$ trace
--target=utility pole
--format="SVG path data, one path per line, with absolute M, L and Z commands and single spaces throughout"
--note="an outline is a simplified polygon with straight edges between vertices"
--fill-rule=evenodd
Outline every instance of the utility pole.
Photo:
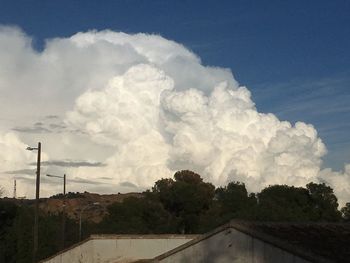
M 34 259 L 33 262 L 36 262 L 37 258 L 38 244 L 38 226 L 39 216 L 39 212 L 40 184 L 40 172 L 41 152 L 41 144 L 39 141 L 38 145 L 37 164 L 36 189 L 36 193 L 35 212 L 34 233 L 34 249 L 33 254 Z
M 16 199 L 16 179 L 14 179 L 14 185 L 13 198 Z
M 38 142 L 38 147 L 34 148 L 35 147 L 27 147 L 27 150 L 31 151 L 36 150 L 37 150 L 37 160 L 36 179 L 36 190 L 35 209 L 34 226 L 33 255 L 33 263 L 37 261 L 38 241 L 38 230 L 39 212 L 40 184 L 40 172 L 41 152 L 41 142 Z
M 64 182 L 63 191 L 64 197 L 66 194 L 66 174 L 64 174 L 63 178 Z

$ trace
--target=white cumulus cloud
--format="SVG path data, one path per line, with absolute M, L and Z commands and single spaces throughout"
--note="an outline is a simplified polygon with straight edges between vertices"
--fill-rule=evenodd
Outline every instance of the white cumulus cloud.
M 86 159 L 105 163 L 96 167 L 78 167 L 66 168 L 72 178 L 86 178 L 100 184 L 100 189 L 115 191 L 128 184 L 141 188 L 151 187 L 157 179 L 171 176 L 176 170 L 191 169 L 201 174 L 206 180 L 220 186 L 234 180 L 245 182 L 250 191 L 258 191 L 271 184 L 285 184 L 303 186 L 310 181 L 325 182 L 332 186 L 342 201 L 350 200 L 349 187 L 344 187 L 350 178 L 349 166 L 344 167 L 344 172 L 336 172 L 329 169 L 322 169 L 322 158 L 326 153 L 326 148 L 312 125 L 299 122 L 294 124 L 279 120 L 274 114 L 258 112 L 247 88 L 239 85 L 229 69 L 203 65 L 198 57 L 182 45 L 157 35 L 120 33 L 109 31 L 79 33 L 68 38 L 49 39 L 41 52 L 33 50 L 30 38 L 17 28 L 0 27 L 0 83 L 2 119 L 10 118 L 1 130 L 10 129 L 17 120 L 27 125 L 47 115 L 62 116 L 61 123 L 51 124 L 62 128 L 40 135 L 45 137 L 48 153 L 55 159 Z M 27 143 L 34 140 L 35 133 L 26 134 L 21 126 L 19 138 Z M 42 131 L 51 130 L 44 124 L 36 125 Z M 22 143 L 17 139 L 0 139 L 7 143 L 17 140 L 17 145 Z M 9 147 L 11 156 L 18 154 Z M 57 144 L 57 138 L 62 138 L 62 142 Z M 21 157 L 20 163 L 27 161 Z M 17 108 L 12 106 L 21 102 Z M 76 191 L 80 186 L 74 186 Z M 23 125 L 16 122 L 16 126 Z

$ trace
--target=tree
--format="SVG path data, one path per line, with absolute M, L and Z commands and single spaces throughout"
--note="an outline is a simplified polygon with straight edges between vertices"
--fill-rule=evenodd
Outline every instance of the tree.
M 258 220 L 273 221 L 309 221 L 311 218 L 311 209 L 312 205 L 308 190 L 304 188 L 300 187 L 296 187 L 284 185 L 274 185 L 266 188 L 261 191 L 258 195 L 258 203 L 257 218 Z
M 1 185 L 0 187 L 0 198 L 4 195 L 5 191 L 5 190 Z
M 174 218 L 174 220 L 178 222 L 178 232 L 193 233 L 198 232 L 199 222 L 201 214 L 202 214 L 211 207 L 215 193 L 215 188 L 212 184 L 204 182 L 200 175 L 188 170 L 185 170 L 174 173 L 174 177 L 175 181 L 171 179 L 162 179 L 156 182 L 154 187 L 152 189 L 153 194 L 158 197 L 166 210 L 169 211 Z
M 341 213 L 338 209 L 338 203 L 337 198 L 334 193 L 332 188 L 328 186 L 323 183 L 321 184 L 317 184 L 312 182 L 306 185 L 309 192 L 310 198 L 311 196 L 313 207 L 312 205 L 313 220 L 320 221 L 337 221 L 341 220 Z
M 236 182 L 230 182 L 227 186 L 218 188 L 216 191 L 216 198 L 221 205 L 222 209 L 222 215 L 226 220 L 234 218 L 249 219 L 253 218 L 254 211 L 256 207 L 256 198 L 254 194 L 248 195 L 246 188 L 244 183 Z
M 128 197 L 121 203 L 113 203 L 108 208 L 109 215 L 104 219 L 101 225 L 103 232 L 111 233 L 130 234 L 149 234 L 170 233 L 175 231 L 171 224 L 170 215 L 163 207 L 159 201 L 149 198 Z
M 18 210 L 18 207 L 14 203 L 9 201 L 1 200 L 0 203 L 0 262 L 10 262 L 8 263 L 15 262 L 14 254 L 16 254 L 16 238 L 14 234 L 14 224 Z
M 332 188 L 324 184 L 308 183 L 305 188 L 282 185 L 276 185 L 270 186 L 262 190 L 258 195 L 258 209 L 257 218 L 258 220 L 281 221 L 339 221 L 341 218 L 341 214 L 337 208 L 338 206 L 337 199 L 333 192 Z
M 344 206 L 341 210 L 342 215 L 344 220 L 348 222 L 349 220 L 350 222 L 350 203 L 348 203 L 350 202 L 346 203 L 345 208 Z
M 14 256 L 15 260 L 14 262 L 23 263 L 29 262 L 32 260 L 33 238 L 33 228 L 32 228 L 34 220 L 34 211 L 32 207 L 25 206 L 21 206 L 18 210 L 13 227 L 13 228 L 10 232 L 15 238 L 16 252 Z

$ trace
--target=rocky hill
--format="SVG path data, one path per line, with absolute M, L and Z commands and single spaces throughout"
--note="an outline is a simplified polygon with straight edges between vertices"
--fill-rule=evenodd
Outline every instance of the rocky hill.
M 101 221 L 103 217 L 107 214 L 107 206 L 115 202 L 122 202 L 125 198 L 133 196 L 134 197 L 141 198 L 143 194 L 139 193 L 114 194 L 102 195 L 94 193 L 90 193 L 86 192 L 82 193 L 74 193 L 70 193 L 66 194 L 66 198 L 61 194 L 53 196 L 49 198 L 41 198 L 39 206 L 40 210 L 45 213 L 56 214 L 62 212 L 64 207 L 68 217 L 78 221 L 81 213 L 82 219 L 92 221 L 96 223 Z M 35 200 L 25 199 L 21 199 L 5 198 L 14 202 L 20 205 L 34 205 Z
M 74 219 L 79 220 L 80 212 L 83 219 L 88 220 L 95 222 L 100 222 L 107 212 L 107 206 L 115 202 L 122 202 L 126 198 L 131 196 L 138 197 L 142 197 L 141 193 L 112 194 L 106 195 L 100 195 L 100 194 L 84 192 L 85 193 L 68 193 L 64 200 L 63 195 L 56 196 L 43 200 L 41 200 L 40 205 L 41 210 L 47 213 L 57 213 L 62 212 L 64 206 L 68 217 Z

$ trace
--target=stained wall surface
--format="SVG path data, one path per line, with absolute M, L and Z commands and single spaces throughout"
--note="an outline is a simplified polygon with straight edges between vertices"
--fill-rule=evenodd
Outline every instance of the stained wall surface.
M 40 262 L 55 263 L 67 263 L 69 262 L 94 263 L 94 248 L 92 240 L 88 240 L 90 241 L 85 242 L 54 257 L 49 259 L 50 260 L 44 260 Z
M 40 261 L 43 263 L 81 263 L 79 262 L 88 263 L 104 263 L 131 262 L 138 259 L 151 259 L 188 242 L 198 236 L 180 236 L 182 235 L 174 236 L 146 236 L 130 237 L 126 236 L 104 237 L 103 236 L 95 237 L 83 243 L 46 260 Z
M 178 249 L 175 253 L 171 252 L 166 257 L 158 259 L 158 262 L 166 263 L 197 262 L 207 262 L 224 263 L 228 262 L 253 263 L 303 263 L 307 263 L 308 261 L 272 245 L 264 242 L 244 233 L 240 232 L 233 228 L 226 229 L 198 242 L 191 245 L 183 249 Z

